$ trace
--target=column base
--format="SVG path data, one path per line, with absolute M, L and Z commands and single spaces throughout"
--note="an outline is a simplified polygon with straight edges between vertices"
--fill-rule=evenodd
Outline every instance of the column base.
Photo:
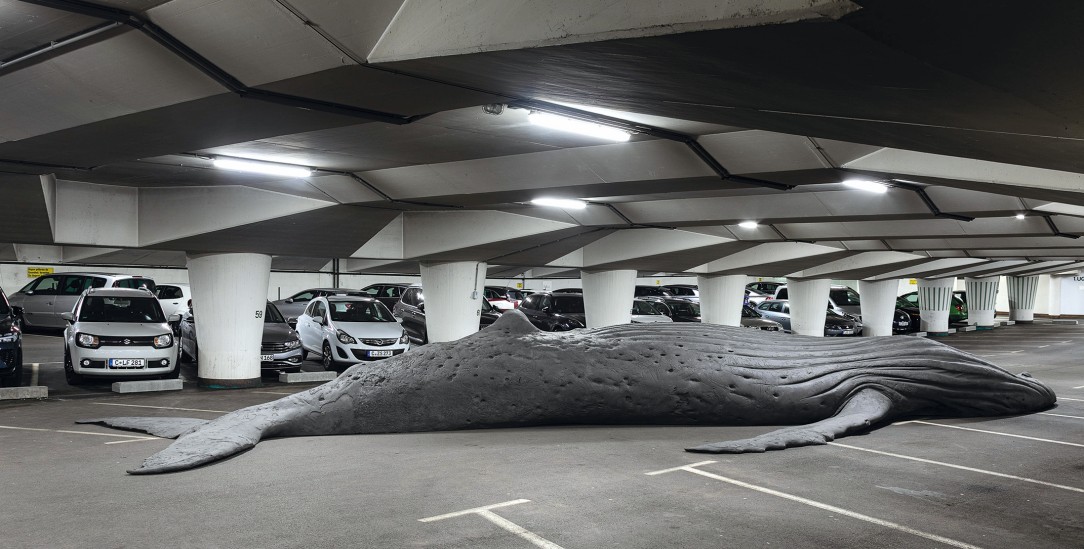
M 991 330 L 996 329 L 997 325 L 986 326 L 980 325 L 975 328 L 978 330 Z
M 200 377 L 196 379 L 198 387 L 210 389 L 232 389 L 255 388 L 263 386 L 261 377 L 244 379 L 217 379 Z

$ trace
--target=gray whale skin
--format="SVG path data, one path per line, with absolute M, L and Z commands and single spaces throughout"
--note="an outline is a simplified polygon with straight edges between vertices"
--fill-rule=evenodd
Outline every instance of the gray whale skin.
M 775 425 L 796 425 L 748 439 L 707 444 L 687 449 L 707 453 L 753 452 L 819 444 L 904 417 L 995 416 L 1036 412 L 1055 406 L 1055 393 L 1027 374 L 1015 375 L 971 355 L 942 344 L 915 337 L 817 338 L 706 324 L 625 325 L 553 334 L 540 332 L 515 310 L 480 332 L 454 342 L 430 344 L 380 362 L 357 364 L 329 383 L 275 401 L 234 411 L 211 421 L 185 418 L 122 417 L 79 420 L 176 439 L 129 474 L 154 474 L 189 469 L 237 454 L 271 437 L 413 432 L 567 424 Z

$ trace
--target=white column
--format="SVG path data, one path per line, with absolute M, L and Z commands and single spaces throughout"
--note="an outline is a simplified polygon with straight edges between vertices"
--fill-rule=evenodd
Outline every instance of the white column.
M 634 295 L 636 274 L 636 270 L 613 270 L 609 271 L 581 271 L 581 278 L 584 297 L 586 323 L 588 328 L 592 328 L 631 323 L 632 302 Z
M 895 314 L 899 283 L 897 279 L 887 279 L 885 280 L 873 281 L 859 280 L 858 285 L 859 289 L 863 327 L 862 335 L 867 337 L 878 336 L 891 336 Z
M 968 317 L 968 324 L 974 324 L 980 330 L 988 330 L 994 328 L 996 325 L 994 320 L 1000 277 L 965 277 L 965 288 L 967 297 Z
M 802 280 L 788 279 L 787 286 L 792 332 L 796 334 L 823 337 L 825 325 L 829 291 L 831 283 L 831 279 L 808 279 Z
M 487 266 L 485 262 L 465 261 L 455 262 L 421 262 L 420 267 L 424 298 L 425 316 L 427 337 L 430 342 L 443 342 L 456 340 L 479 331 L 481 300 L 485 299 L 482 292 L 485 281 Z
M 1048 299 L 1048 314 L 1053 317 L 1060 317 L 1062 310 L 1062 284 L 1063 278 L 1051 275 L 1047 276 L 1049 288 Z
M 189 254 L 187 262 L 198 346 L 198 382 L 201 387 L 216 388 L 243 388 L 261 386 L 260 351 L 264 324 L 271 259 L 270 255 L 247 253 Z
M 920 330 L 937 335 L 943 335 L 948 333 L 949 323 L 949 310 L 952 300 L 952 295 L 955 282 L 954 277 L 935 279 L 918 279 L 918 290 L 920 314 Z
M 716 276 L 700 275 L 697 277 L 700 300 L 701 316 L 702 322 L 706 323 L 733 326 L 741 326 L 741 311 L 744 300 L 745 287 L 747 276 L 743 275 L 720 275 Z
M 1039 276 L 1025 276 L 1021 277 L 1011 276 L 1006 276 L 1006 282 L 1010 312 L 1010 320 L 1021 322 L 1031 322 L 1034 318 L 1034 309 L 1038 285 Z

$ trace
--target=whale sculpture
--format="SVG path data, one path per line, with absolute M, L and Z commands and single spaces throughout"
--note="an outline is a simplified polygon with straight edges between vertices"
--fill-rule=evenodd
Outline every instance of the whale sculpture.
M 903 417 L 992 416 L 1037 412 L 1054 406 L 1056 397 L 1049 388 L 1026 374 L 1014 375 L 972 355 L 932 341 L 910 337 L 858 338 L 815 338 L 704 324 L 625 325 L 553 334 L 539 332 L 519 311 L 512 311 L 478 333 L 454 342 L 430 344 L 381 362 L 357 364 L 324 385 L 271 402 L 241 409 L 214 419 L 126 417 L 79 420 L 176 439 L 168 448 L 150 457 L 129 474 L 148 474 L 185 470 L 232 456 L 272 437 L 433 431 L 564 424 L 795 425 L 748 439 L 707 444 L 686 449 L 693 452 L 726 453 L 753 452 L 819 444 Z

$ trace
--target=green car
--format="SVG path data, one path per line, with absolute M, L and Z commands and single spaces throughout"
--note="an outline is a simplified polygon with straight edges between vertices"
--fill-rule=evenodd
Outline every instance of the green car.
M 968 316 L 968 312 L 965 294 L 963 291 L 956 291 L 953 295 L 951 305 L 949 311 L 949 324 L 964 322 Z M 918 292 L 912 292 L 899 296 L 898 304 L 906 303 L 910 307 L 917 309 L 919 308 L 918 297 Z

